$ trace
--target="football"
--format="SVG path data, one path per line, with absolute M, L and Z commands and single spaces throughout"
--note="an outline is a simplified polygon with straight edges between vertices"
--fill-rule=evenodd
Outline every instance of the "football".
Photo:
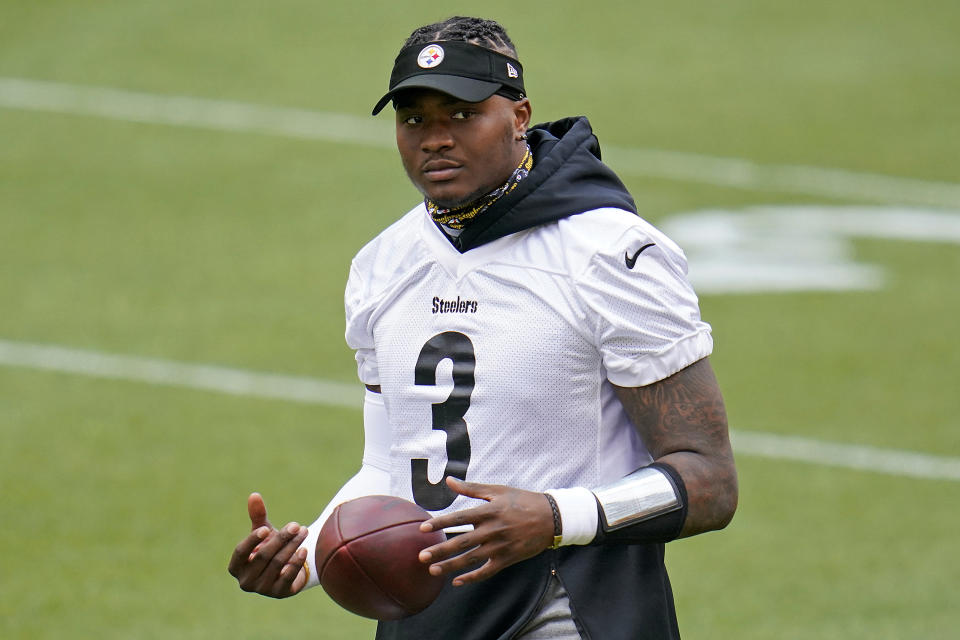
M 419 561 L 418 554 L 424 548 L 444 541 L 446 537 L 442 531 L 420 532 L 419 525 L 430 517 L 428 512 L 412 502 L 396 497 L 377 495 L 358 498 L 337 506 L 322 527 L 315 552 L 316 567 L 320 584 L 332 599 L 346 609 L 361 616 L 381 620 L 391 620 L 403 618 L 423 610 L 437 598 L 444 583 L 444 578 L 430 575 L 427 566 Z

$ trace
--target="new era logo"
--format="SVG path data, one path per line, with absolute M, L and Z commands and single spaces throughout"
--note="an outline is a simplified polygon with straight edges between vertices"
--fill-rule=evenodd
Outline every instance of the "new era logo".
M 507 62 L 507 73 L 510 78 L 518 78 L 519 74 L 515 67 L 511 64 Z

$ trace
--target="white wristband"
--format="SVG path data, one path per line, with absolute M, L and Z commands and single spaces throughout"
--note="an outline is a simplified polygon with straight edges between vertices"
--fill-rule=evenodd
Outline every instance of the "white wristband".
M 596 498 L 590 490 L 582 487 L 555 489 L 545 491 L 554 498 L 560 512 L 562 523 L 562 538 L 559 546 L 578 545 L 586 545 L 593 541 L 596 535 L 598 520 L 598 511 Z

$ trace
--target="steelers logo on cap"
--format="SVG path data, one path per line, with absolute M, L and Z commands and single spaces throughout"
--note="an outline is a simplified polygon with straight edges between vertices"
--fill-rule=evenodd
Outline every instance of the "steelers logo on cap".
M 424 48 L 419 54 L 417 59 L 419 67 L 426 69 L 434 68 L 441 64 L 444 58 L 444 51 L 442 47 L 436 44 L 432 44 Z

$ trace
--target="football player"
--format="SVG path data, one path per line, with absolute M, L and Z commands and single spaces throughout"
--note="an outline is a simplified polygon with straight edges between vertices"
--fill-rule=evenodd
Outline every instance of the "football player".
M 353 261 L 345 293 L 347 343 L 356 351 L 359 377 L 367 388 L 364 412 L 365 446 L 362 466 L 309 529 L 293 523 L 278 531 L 268 525 L 261 497 L 251 495 L 249 509 L 254 531 L 237 546 L 229 568 L 243 588 L 276 597 L 290 596 L 318 582 L 312 556 L 318 532 L 334 505 L 360 495 L 386 493 L 412 500 L 433 514 L 423 529 L 445 529 L 451 536 L 420 554 L 431 573 L 451 578 L 437 601 L 423 612 L 403 620 L 379 623 L 378 639 L 604 638 L 679 638 L 671 589 L 663 562 L 665 542 L 725 527 L 737 504 L 737 480 L 722 397 L 708 359 L 712 349 L 711 327 L 702 320 L 681 248 L 638 215 L 632 197 L 614 172 L 601 161 L 599 143 L 585 117 L 534 125 L 516 49 L 498 22 L 459 17 L 415 30 L 396 57 L 387 91 L 372 111 L 394 106 L 399 158 L 423 200 L 361 250 Z

